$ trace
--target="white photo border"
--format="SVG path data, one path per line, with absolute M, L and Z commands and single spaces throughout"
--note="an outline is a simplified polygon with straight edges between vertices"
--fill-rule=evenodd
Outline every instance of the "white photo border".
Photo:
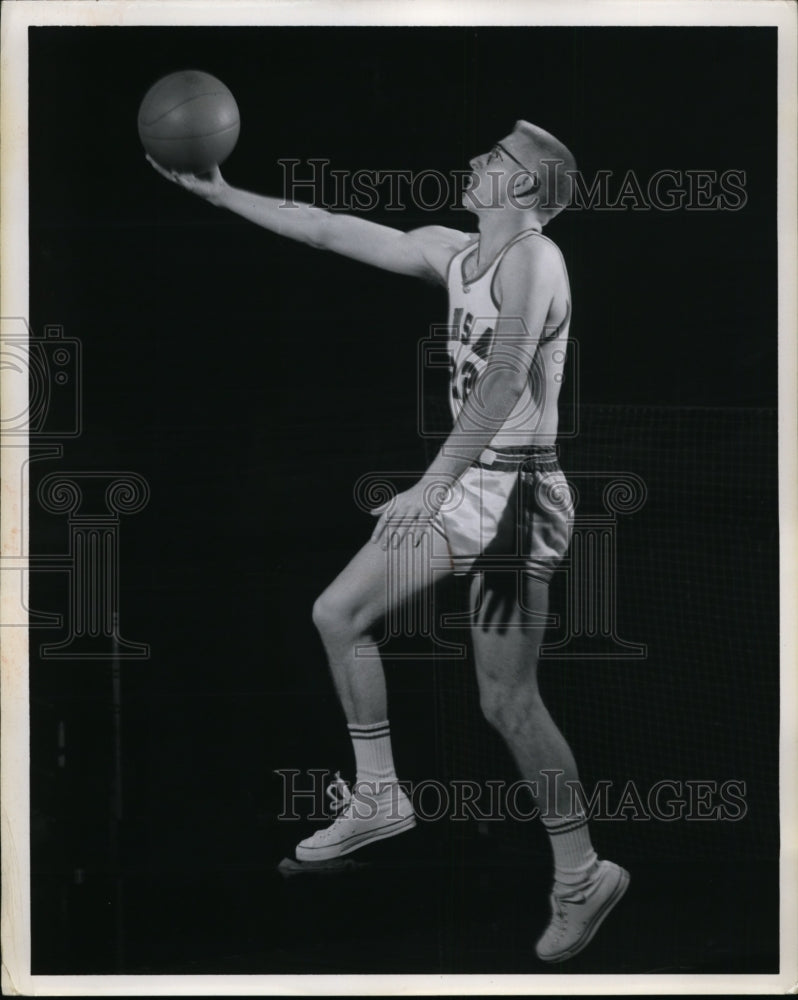
M 485 0 L 393 0 L 367 4 L 356 0 L 175 0 L 3 0 L 0 27 L 0 109 L 2 188 L 0 199 L 0 317 L 28 317 L 28 177 L 27 90 L 29 26 L 372 25 L 664 26 L 673 25 L 775 26 L 778 30 L 779 458 L 781 633 L 780 825 L 781 829 L 780 973 L 769 975 L 551 975 L 175 976 L 31 976 L 29 726 L 27 596 L 28 495 L 20 485 L 29 450 L 24 440 L 2 447 L 3 485 L 0 525 L 3 571 L 0 575 L 2 734 L 2 990 L 9 995 L 234 995 L 535 994 L 683 993 L 720 994 L 788 993 L 798 989 L 798 803 L 796 765 L 798 758 L 798 683 L 794 666 L 798 648 L 795 568 L 798 564 L 798 396 L 796 392 L 797 344 L 798 202 L 796 198 L 797 6 L 781 0 L 580 0 L 505 0 L 501 5 Z M 2 419 L 27 408 L 27 385 L 2 370 Z

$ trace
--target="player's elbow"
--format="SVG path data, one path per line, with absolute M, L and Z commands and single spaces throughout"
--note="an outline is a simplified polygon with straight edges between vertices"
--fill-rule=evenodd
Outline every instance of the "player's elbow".
M 306 214 L 303 236 L 303 242 L 311 248 L 323 250 L 330 249 L 333 241 L 332 226 L 333 217 L 327 210 L 318 208 L 314 206 L 303 206 Z
M 518 401 L 526 388 L 529 374 L 514 365 L 490 365 L 486 368 L 480 381 L 482 393 L 507 402 L 513 405 Z

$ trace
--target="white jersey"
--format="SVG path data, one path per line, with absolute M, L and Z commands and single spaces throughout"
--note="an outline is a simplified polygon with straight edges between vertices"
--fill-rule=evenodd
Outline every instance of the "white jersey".
M 464 275 L 464 266 L 468 258 L 477 254 L 479 244 L 477 239 L 450 260 L 447 284 L 449 297 L 448 348 L 450 363 L 450 405 L 453 417 L 456 420 L 478 374 L 487 364 L 499 313 L 499 306 L 495 297 L 495 277 L 504 255 L 511 246 L 523 239 L 536 238 L 549 240 L 535 229 L 520 234 L 503 247 L 487 270 L 468 281 Z M 547 325 L 542 334 L 525 388 L 511 413 L 491 441 L 492 447 L 513 446 L 554 442 L 557 429 L 557 400 L 563 375 L 571 310 L 570 295 L 568 291 L 565 315 L 554 326 Z M 567 291 L 567 271 L 564 283 Z

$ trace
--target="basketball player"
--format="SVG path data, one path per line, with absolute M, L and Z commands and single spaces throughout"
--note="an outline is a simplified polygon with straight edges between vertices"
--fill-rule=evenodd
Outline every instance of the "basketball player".
M 541 230 L 568 203 L 574 158 L 563 144 L 541 128 L 520 120 L 509 135 L 470 163 L 472 172 L 463 205 L 477 216 L 478 237 L 435 225 L 406 233 L 359 218 L 261 196 L 228 186 L 218 168 L 202 177 L 157 170 L 186 189 L 280 235 L 395 272 L 438 282 L 448 287 L 453 430 L 420 481 L 373 511 L 377 519 L 371 538 L 316 601 L 313 612 L 347 721 L 356 759 L 357 779 L 335 822 L 297 845 L 298 861 L 330 860 L 415 826 L 411 802 L 398 785 L 391 747 L 384 672 L 375 641 L 376 629 L 387 615 L 429 585 L 423 559 L 472 575 L 472 634 L 482 711 L 506 742 L 524 779 L 528 779 L 550 839 L 554 861 L 551 920 L 535 948 L 540 959 L 555 963 L 581 952 L 626 889 L 629 875 L 613 862 L 597 860 L 584 814 L 576 810 L 565 782 L 579 780 L 572 753 L 541 700 L 535 671 L 547 614 L 549 580 L 569 545 L 573 513 L 570 494 L 556 457 L 557 406 L 572 309 L 564 258 Z M 555 802 L 548 801 L 545 770 L 560 772 Z M 489 562 L 494 555 L 514 556 L 510 572 Z

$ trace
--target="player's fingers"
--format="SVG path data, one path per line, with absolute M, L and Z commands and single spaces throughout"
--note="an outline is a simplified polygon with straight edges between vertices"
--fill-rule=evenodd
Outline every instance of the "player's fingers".
M 399 548 L 408 530 L 408 526 L 405 524 L 401 524 L 390 530 L 388 539 L 391 549 L 395 550 Z M 384 544 L 383 548 L 387 549 L 389 544 Z
M 163 167 L 148 156 L 148 160 L 156 171 L 168 180 L 184 188 L 190 189 L 191 185 L 191 181 L 196 179 L 192 175 L 181 173 L 175 170 L 169 170 Z
M 172 178 L 176 183 L 187 190 L 192 192 L 198 189 L 202 184 L 202 179 L 196 175 L 191 173 L 184 173 L 173 170 Z
M 386 551 L 389 547 L 393 548 L 397 548 L 404 530 L 401 526 L 401 522 L 397 521 L 391 521 L 391 519 L 386 517 L 386 521 L 385 530 L 381 538 L 381 548 Z
M 419 518 L 419 513 L 406 516 L 402 521 L 398 522 L 396 527 L 391 534 L 391 544 L 393 548 L 398 548 L 404 541 L 408 534 L 413 541 L 417 529 L 420 523 Z
M 424 512 L 419 514 L 415 528 L 414 535 L 414 546 L 418 547 L 425 536 L 432 528 L 435 515 L 426 508 Z
M 148 154 L 144 154 L 146 159 L 155 171 L 167 179 L 172 180 L 174 179 L 172 173 L 164 168 Z
M 383 551 L 389 548 L 398 548 L 407 530 L 408 523 L 406 515 L 395 509 L 386 512 L 385 517 L 386 520 L 385 531 L 381 539 Z
M 371 536 L 371 541 L 374 543 L 378 543 L 386 529 L 386 514 L 383 512 L 378 521 Z
M 371 541 L 376 543 L 382 539 L 387 529 L 388 521 L 395 505 L 394 503 L 395 497 L 390 499 L 374 508 L 369 512 L 374 516 L 379 516 L 379 520 L 372 534 Z
M 170 170 L 163 167 L 148 155 L 147 159 L 155 170 L 162 176 L 168 180 L 181 186 L 187 187 L 186 179 L 192 175 L 182 174 L 175 170 Z

